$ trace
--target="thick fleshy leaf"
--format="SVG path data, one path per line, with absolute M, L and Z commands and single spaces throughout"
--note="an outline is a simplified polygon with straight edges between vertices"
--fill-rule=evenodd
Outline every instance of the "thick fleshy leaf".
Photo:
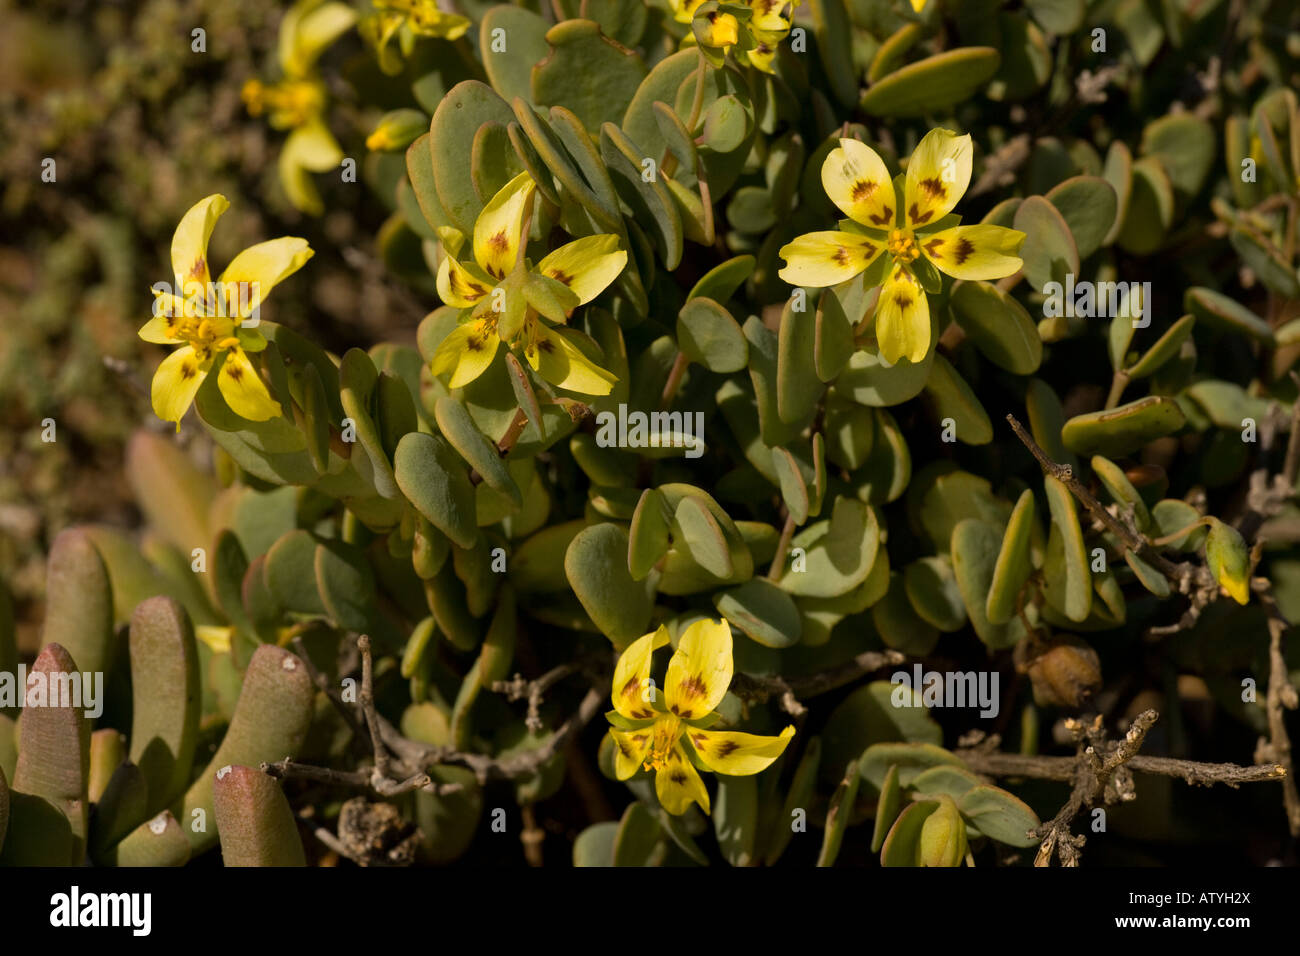
M 478 537 L 474 492 L 463 461 L 442 438 L 418 432 L 410 432 L 400 440 L 394 456 L 394 473 L 398 487 L 419 512 L 444 534 L 463 549 L 473 547 Z
M 1101 454 L 1110 457 L 1118 457 L 1131 453 L 1148 442 L 1177 431 L 1185 424 L 1186 419 L 1179 405 L 1174 399 L 1163 396 L 1150 396 L 1112 409 L 1076 416 L 1065 423 L 1060 435 L 1066 447 L 1078 454 Z
M 569 541 L 563 560 L 564 572 L 575 595 L 594 623 L 618 648 L 622 648 L 644 634 L 653 606 L 655 574 L 642 581 L 633 580 L 627 564 L 629 541 L 626 533 L 618 524 L 602 523 L 584 529 Z
M 1039 819 L 1030 807 L 1010 793 L 992 785 L 981 784 L 968 790 L 958 801 L 958 807 L 963 817 L 967 818 L 982 834 L 1007 845 L 1021 847 L 1033 847 L 1042 839 L 1029 833 L 1040 825 Z
M 1073 496 L 1062 482 L 1049 475 L 1044 480 L 1052 521 L 1044 567 L 1045 593 L 1050 603 L 1073 621 L 1080 622 L 1086 619 L 1091 611 L 1093 592 L 1090 568 Z
M 802 629 L 799 611 L 790 595 L 766 578 L 755 577 L 736 588 L 716 594 L 713 601 L 719 613 L 753 640 L 767 647 L 780 648 L 792 646 L 800 640 Z M 719 770 L 717 772 L 732 773 L 737 771 Z
M 739 371 L 746 366 L 748 359 L 748 343 L 741 328 L 729 312 L 711 298 L 695 297 L 687 300 L 679 312 L 677 323 L 677 344 L 689 359 L 715 372 L 728 373 Z
M 860 101 L 860 108 L 869 115 L 885 117 L 910 117 L 940 112 L 969 98 L 985 86 L 998 70 L 1001 60 L 998 49 L 985 46 L 969 46 L 945 51 L 901 67 L 871 85 Z
M 1008 293 L 987 282 L 964 282 L 954 287 L 949 300 L 955 319 L 984 356 L 997 365 L 1016 374 L 1025 375 L 1034 373 L 1042 362 L 1043 344 L 1036 326 L 1023 306 Z
M 986 618 L 991 625 L 1002 625 L 1010 621 L 1017 609 L 1020 590 L 1032 571 L 1030 545 L 1033 532 L 1035 503 L 1032 491 L 1027 489 L 1022 493 L 1008 522 L 996 560 L 985 606 Z
M 1025 277 L 1034 290 L 1046 292 L 1049 282 L 1064 283 L 1067 275 L 1078 275 L 1080 258 L 1076 243 L 1064 218 L 1054 205 L 1041 196 L 1030 196 L 1019 205 L 1014 218 L 1015 227 L 1027 237 L 1023 251 Z

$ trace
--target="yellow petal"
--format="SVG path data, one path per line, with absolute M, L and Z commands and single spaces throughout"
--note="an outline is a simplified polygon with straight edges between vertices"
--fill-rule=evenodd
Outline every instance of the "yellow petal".
M 251 316 L 276 284 L 294 273 L 314 255 L 305 239 L 294 237 L 282 237 L 256 244 L 240 252 L 222 274 L 220 281 L 226 304 L 226 315 L 243 318 Z
M 884 244 L 868 237 L 840 231 L 806 233 L 779 249 L 779 255 L 787 261 L 787 265 L 779 271 L 779 276 L 790 285 L 820 287 L 831 286 L 852 278 L 866 269 L 883 250 Z
M 502 187 L 483 209 L 475 222 L 473 240 L 474 256 L 480 266 L 489 274 L 499 279 L 505 276 L 515 265 L 521 234 L 523 217 L 533 199 L 535 185 L 527 172 L 523 172 Z
M 705 618 L 694 622 L 686 629 L 668 666 L 665 682 L 665 702 L 670 711 L 685 720 L 699 719 L 711 712 L 725 696 L 733 676 L 732 635 L 729 623 Z
M 650 704 L 652 691 L 647 693 L 653 651 L 669 643 L 670 639 L 666 627 L 661 626 L 658 630 L 643 636 L 632 643 L 619 658 L 613 679 L 611 696 L 616 711 L 623 716 L 635 720 L 653 719 L 657 714 Z
M 437 287 L 440 298 L 447 304 L 459 308 L 470 307 L 483 298 L 495 284 L 494 280 L 484 274 L 477 266 L 459 262 L 451 255 L 445 255 L 439 267 L 437 278 Z
M 794 726 L 789 726 L 778 736 L 763 736 L 739 732 L 701 730 L 692 728 L 687 731 L 687 735 L 702 761 L 714 772 L 729 775 L 749 775 L 758 773 L 770 766 L 784 751 L 795 731 Z
M 783 36 L 782 34 L 764 32 L 754 34 L 754 47 L 743 54 L 751 66 L 765 73 L 774 74 L 774 63 L 779 43 Z
M 914 12 L 919 13 L 923 10 L 929 0 L 909 0 L 914 11 Z
M 642 767 L 646 752 L 653 740 L 650 728 L 635 731 L 625 732 L 611 728 L 609 732 L 615 744 L 615 772 L 618 780 L 627 780 L 636 774 Z
M 733 15 L 726 13 L 713 12 L 704 16 L 707 23 L 696 35 L 702 45 L 711 48 L 727 50 L 739 40 L 739 23 Z
M 888 170 L 884 162 L 872 148 L 856 140 L 840 139 L 840 145 L 828 154 L 822 168 L 822 184 L 829 198 L 849 217 L 860 224 L 879 229 L 886 229 L 893 225 L 896 218 L 895 193 Z
M 295 166 L 314 172 L 327 172 L 338 167 L 344 158 L 342 150 L 337 141 L 326 125 L 321 120 L 313 120 L 294 129 L 287 138 L 283 147 L 283 154 L 287 157 L 286 161 Z
M 184 297 L 188 297 L 187 289 L 194 285 L 204 290 L 211 279 L 207 259 L 207 249 L 210 237 L 217 220 L 229 207 L 229 202 L 221 194 L 213 194 L 199 201 L 187 211 L 175 230 L 171 248 L 171 261 L 176 283 L 175 294 Z
M 139 337 L 145 341 L 160 344 L 172 344 L 183 340 L 177 333 L 180 321 L 185 316 L 186 308 L 185 301 L 178 296 L 154 289 L 155 298 L 153 316 L 138 332 Z
M 656 794 L 662 806 L 671 814 L 679 815 L 685 812 L 692 802 L 697 802 L 706 813 L 710 812 L 709 795 L 696 769 L 685 756 L 679 744 L 670 752 L 665 766 L 657 771 L 655 783 Z
M 190 406 L 211 365 L 210 359 L 204 359 L 189 345 L 172 352 L 159 366 L 152 381 L 151 392 L 152 406 L 157 416 L 166 421 L 179 422 Z
M 706 0 L 671 0 L 674 13 L 674 19 L 680 23 L 690 23 L 694 16 L 696 11 Z
M 1023 232 L 995 225 L 973 225 L 949 228 L 917 240 L 924 255 L 940 270 L 956 278 L 968 280 L 988 280 L 1002 278 L 1013 274 L 1022 268 L 1024 262 L 1017 254 L 1026 237 Z
M 626 266 L 627 252 L 619 248 L 619 238 L 611 234 L 603 234 L 579 239 L 564 245 L 544 257 L 535 270 L 566 285 L 578 295 L 580 304 L 587 304 L 614 281 Z
M 532 340 L 525 349 L 525 356 L 531 367 L 548 382 L 561 388 L 589 395 L 608 395 L 618 378 L 595 364 L 567 339 L 563 330 L 550 328 L 540 321 L 535 321 Z
M 952 210 L 969 185 L 972 168 L 972 143 L 969 134 L 960 136 L 945 129 L 932 129 L 920 142 L 908 163 L 905 182 L 906 225 L 914 229 L 932 225 Z
M 432 372 L 436 375 L 450 373 L 449 388 L 458 388 L 476 379 L 488 368 L 496 354 L 500 342 L 490 319 L 476 319 L 458 326 L 449 333 L 436 350 L 431 363 Z
M 242 349 L 236 347 L 228 350 L 218 373 L 218 386 L 230 409 L 241 417 L 253 421 L 266 421 L 281 414 L 281 405 L 271 397 L 265 384 Z
M 287 75 L 295 77 L 305 76 L 324 50 L 356 23 L 357 15 L 350 5 L 342 2 L 330 2 L 317 6 L 299 3 L 289 8 L 281 22 L 278 52 L 282 69 Z
M 324 212 L 324 207 L 319 191 L 313 182 L 309 169 L 297 162 L 293 153 L 286 148 L 281 148 L 277 163 L 281 186 L 294 209 L 317 217 Z
M 880 292 L 875 313 L 875 329 L 881 355 L 890 363 L 894 363 L 904 356 L 913 362 L 920 362 L 927 354 L 930 343 L 930 323 L 928 301 L 925 293 L 913 277 L 901 267 L 895 266 Z
M 782 12 L 786 5 L 786 0 L 749 0 L 748 4 L 753 13 L 750 23 L 751 29 L 757 31 L 773 31 L 783 33 L 790 27 L 790 21 L 786 19 Z

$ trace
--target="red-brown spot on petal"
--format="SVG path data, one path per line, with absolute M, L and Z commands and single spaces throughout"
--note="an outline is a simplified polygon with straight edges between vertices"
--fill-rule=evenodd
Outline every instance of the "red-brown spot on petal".
M 944 240 L 936 238 L 924 243 L 924 248 L 929 256 L 933 258 L 939 258 L 938 247 L 944 244 Z
M 974 245 L 967 239 L 963 237 L 957 240 L 954 256 L 957 265 L 960 265 L 974 253 Z
M 919 186 L 922 189 L 933 198 L 942 198 L 946 196 L 946 188 L 938 178 L 929 178 L 920 181 Z
M 933 215 L 933 211 L 931 210 L 921 213 L 916 203 L 912 203 L 909 208 L 908 213 L 910 219 L 914 225 L 919 225 L 923 224 L 931 219 Z
M 851 198 L 856 202 L 864 200 L 870 197 L 878 187 L 878 184 L 872 181 L 864 180 L 859 180 L 853 186 L 851 190 Z
M 882 226 L 888 225 L 893 219 L 893 210 L 887 205 L 882 208 L 881 214 L 874 214 L 869 216 L 870 221 L 875 225 Z

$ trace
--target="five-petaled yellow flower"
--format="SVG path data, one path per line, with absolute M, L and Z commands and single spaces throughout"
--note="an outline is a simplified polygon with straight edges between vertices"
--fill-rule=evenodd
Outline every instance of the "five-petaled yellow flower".
M 324 210 L 321 198 L 309 174 L 335 169 L 344 159 L 342 150 L 325 122 L 324 115 L 328 97 L 324 83 L 316 72 L 315 65 L 323 51 L 356 22 L 356 14 L 349 5 L 335 0 L 299 0 L 285 14 L 281 22 L 278 49 L 281 80 L 269 84 L 253 78 L 245 83 L 241 96 L 251 116 L 266 114 L 272 128 L 291 131 L 278 156 L 279 178 L 291 203 L 299 210 L 318 216 Z
M 606 234 L 577 239 L 548 254 L 535 266 L 523 256 L 527 241 L 524 231 L 531 215 L 536 185 L 525 171 L 503 186 L 482 210 L 475 223 L 472 241 L 473 261 L 457 260 L 464 237 L 454 229 L 441 230 L 445 254 L 437 274 L 437 288 L 444 303 L 473 312 L 440 343 L 430 364 L 434 375 L 450 373 L 449 387 L 458 388 L 478 378 L 491 364 L 501 343 L 520 348 L 529 365 L 546 381 L 565 389 L 592 395 L 608 395 L 617 378 L 591 361 L 576 344 L 577 333 L 562 326 L 573 309 L 594 299 L 621 273 L 628 259 L 616 235 Z
M 615 767 L 618 780 L 630 779 L 639 769 L 656 770 L 655 791 L 662 806 L 672 814 L 682 814 L 695 801 L 707 813 L 710 809 L 709 795 L 695 766 L 725 775 L 745 776 L 758 773 L 770 766 L 784 751 L 795 731 L 791 725 L 776 737 L 729 731 L 713 731 L 705 728 L 716 719 L 714 711 L 726 693 L 733 677 L 732 638 L 729 624 L 702 618 L 686 628 L 668 665 L 662 703 L 650 680 L 652 652 L 671 641 L 665 626 L 634 641 L 620 657 L 615 671 L 611 693 L 616 713 L 610 715 L 612 738 L 616 746 Z
M 707 0 L 671 0 L 675 19 L 681 23 L 690 23 L 698 16 L 703 22 L 698 33 L 686 41 L 697 40 L 702 46 L 726 52 L 739 43 L 742 48 L 736 53 L 739 59 L 745 60 L 761 71 L 772 73 L 777 47 L 791 31 L 794 10 L 803 0 L 739 0 L 700 12 Z M 743 13 L 746 6 L 750 14 L 744 21 L 727 11 L 736 8 Z M 746 35 L 744 44 L 741 37 L 742 29 Z
M 994 225 L 958 226 L 959 217 L 948 216 L 969 185 L 972 168 L 972 137 L 934 128 L 922 139 L 908 163 L 901 200 L 881 157 L 867 145 L 847 138 L 825 158 L 821 181 L 830 199 L 850 218 L 837 230 L 801 235 L 778 251 L 788 264 L 778 274 L 792 285 L 827 287 L 853 278 L 883 257 L 883 284 L 875 309 L 875 332 L 881 355 L 891 364 L 904 356 L 914 363 L 924 359 L 931 345 L 931 322 L 922 269 L 927 263 L 952 277 L 965 280 L 989 280 L 1012 275 L 1024 265 L 1018 255 L 1025 233 Z
M 230 205 L 224 197 L 216 193 L 195 204 L 180 221 L 172 240 L 171 259 L 176 284 L 171 292 L 155 287 L 154 316 L 137 334 L 152 343 L 183 345 L 160 364 L 152 381 L 152 405 L 159 418 L 179 424 L 207 375 L 216 368 L 218 386 L 230 409 L 245 419 L 262 422 L 282 413 L 280 404 L 273 398 L 246 353 L 264 350 L 267 341 L 255 327 L 243 327 L 245 319 L 254 319 L 263 299 L 278 282 L 297 271 L 314 253 L 303 238 L 285 237 L 263 242 L 243 250 L 230 263 L 215 284 L 211 281 L 206 249 L 216 221 Z

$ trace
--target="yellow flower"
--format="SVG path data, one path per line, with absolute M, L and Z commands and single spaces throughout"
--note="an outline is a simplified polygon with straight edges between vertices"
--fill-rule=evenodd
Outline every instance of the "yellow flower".
M 305 239 L 288 237 L 263 242 L 242 251 L 231 261 L 216 283 L 211 282 L 206 249 L 216 221 L 230 205 L 224 197 L 215 193 L 194 205 L 181 220 L 172 240 L 171 255 L 175 284 L 171 292 L 155 287 L 154 317 L 137 333 L 143 340 L 160 344 L 183 344 L 159 365 L 152 382 L 152 405 L 158 417 L 179 423 L 207 375 L 216 368 L 218 386 L 230 409 L 247 420 L 264 421 L 282 413 L 279 403 L 272 398 L 246 353 L 263 350 L 267 343 L 255 326 L 244 327 L 244 320 L 255 319 L 260 304 L 275 284 L 297 271 L 313 254 Z
M 794 11 L 803 0 L 733 0 L 729 3 L 705 5 L 708 0 L 671 0 L 675 19 L 681 23 L 690 23 L 698 18 L 697 30 L 686 38 L 685 44 L 697 43 L 704 48 L 725 53 L 735 45 L 737 58 L 764 72 L 772 73 L 777 47 L 791 31 Z
M 381 68 L 392 75 L 402 71 L 402 55 L 409 55 L 414 47 L 417 36 L 455 40 L 464 35 L 473 22 L 466 17 L 442 11 L 435 0 L 371 0 L 374 11 L 362 21 L 360 29 L 363 36 L 375 46 Z M 395 36 L 398 40 L 401 56 L 391 49 L 389 44 Z
M 591 395 L 608 395 L 617 378 L 588 359 L 575 343 L 576 333 L 561 326 L 573 309 L 592 300 L 622 273 L 628 253 L 618 248 L 618 236 L 606 234 L 577 239 L 546 255 L 535 267 L 523 257 L 525 224 L 530 218 L 536 186 L 525 171 L 506 184 L 483 209 L 475 223 L 472 243 L 473 261 L 459 261 L 457 256 L 464 238 L 455 229 L 442 230 L 444 255 L 437 277 L 438 294 L 448 305 L 473 311 L 438 347 L 430 364 L 434 375 L 450 374 L 449 387 L 458 388 L 478 378 L 491 364 L 501 343 L 522 348 L 525 359 L 543 379 L 562 388 Z M 543 315 L 560 326 L 553 326 L 544 321 Z
M 875 312 L 876 335 L 882 357 L 892 363 L 905 356 L 914 363 L 923 360 L 931 344 L 929 305 L 925 289 L 933 267 L 959 280 L 999 279 L 1017 272 L 1023 264 L 1018 255 L 1025 233 L 994 225 L 958 226 L 959 217 L 949 215 L 969 184 L 972 166 L 972 138 L 935 128 L 922 139 L 908 164 L 901 198 L 880 155 L 860 141 L 845 139 L 827 156 L 822 169 L 822 185 L 833 202 L 850 218 L 838 231 L 815 232 L 798 237 L 778 252 L 788 263 L 778 274 L 792 285 L 821 287 L 835 285 L 858 276 L 883 257 L 878 274 L 884 277 Z
M 278 164 L 281 183 L 293 207 L 316 216 L 323 212 L 323 204 L 309 174 L 328 171 L 337 167 L 343 158 L 343 152 L 323 119 L 328 96 L 325 86 L 315 72 L 315 64 L 324 50 L 355 23 L 356 15 L 350 6 L 336 0 L 301 0 L 286 12 L 280 27 L 278 55 L 282 79 L 270 85 L 254 78 L 245 83 L 241 96 L 251 116 L 266 114 L 272 128 L 292 130 L 279 155 Z
M 671 814 L 681 814 L 695 801 L 707 813 L 710 809 L 709 796 L 696 767 L 727 775 L 753 775 L 769 767 L 784 751 L 795 729 L 788 725 L 778 737 L 706 729 L 716 718 L 714 711 L 728 690 L 733 674 L 731 629 L 727 622 L 702 619 L 687 626 L 667 667 L 662 704 L 650 678 L 652 652 L 670 642 L 665 626 L 632 642 L 617 662 L 612 687 L 611 737 L 616 745 L 615 768 L 618 779 L 627 780 L 642 768 L 656 771 L 655 786 L 659 801 Z

